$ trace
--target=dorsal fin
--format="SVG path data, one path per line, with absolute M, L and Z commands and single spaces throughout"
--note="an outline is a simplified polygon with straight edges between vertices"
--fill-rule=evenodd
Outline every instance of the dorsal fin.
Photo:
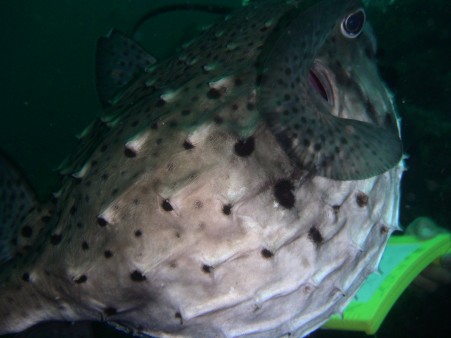
M 96 82 L 98 95 L 103 106 L 109 106 L 113 104 L 115 95 L 129 83 L 138 75 L 144 73 L 146 68 L 155 63 L 156 59 L 152 56 L 140 45 L 117 30 L 113 28 L 107 35 L 98 39 L 96 53 Z
M 13 258 L 18 254 L 24 253 L 31 245 L 39 230 L 48 220 L 50 213 L 50 207 L 45 207 L 39 206 L 34 193 L 29 184 L 18 169 L 8 157 L 0 153 L 0 264 L 5 262 Z

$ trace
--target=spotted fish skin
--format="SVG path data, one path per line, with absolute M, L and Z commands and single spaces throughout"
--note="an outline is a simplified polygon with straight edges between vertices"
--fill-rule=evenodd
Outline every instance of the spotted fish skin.
M 301 1 L 260 1 L 225 18 L 175 56 L 151 67 L 112 101 L 112 106 L 81 135 L 79 151 L 60 169 L 64 176 L 52 215 L 28 253 L 4 263 L 0 276 L 0 333 L 17 332 L 43 320 L 105 320 L 138 334 L 167 337 L 274 337 L 286 335 L 303 336 L 343 309 L 369 274 L 375 270 L 391 232 L 398 227 L 399 182 L 403 169 L 398 142 L 398 123 L 390 94 L 378 76 L 373 57 L 375 51 L 371 31 L 351 39 L 342 36 L 340 27 L 343 17 L 360 7 L 357 2 L 327 0 L 308 7 Z M 285 74 L 284 51 L 291 51 L 291 32 L 313 36 L 298 47 L 305 60 Z M 364 149 L 374 150 L 374 136 L 379 132 L 394 149 L 382 147 L 373 160 Z M 280 81 L 300 90 L 299 99 L 280 101 L 288 92 L 279 86 Z M 309 70 L 324 83 L 325 99 L 308 82 Z M 293 118 L 293 108 L 306 112 L 308 121 L 296 133 L 291 123 L 302 123 L 302 114 Z M 377 171 L 368 170 L 368 163 L 383 162 Z M 338 155 L 332 159 L 324 149 L 336 149 Z M 327 135 L 323 123 L 332 124 Z M 305 27 L 299 24 L 303 20 L 311 22 Z

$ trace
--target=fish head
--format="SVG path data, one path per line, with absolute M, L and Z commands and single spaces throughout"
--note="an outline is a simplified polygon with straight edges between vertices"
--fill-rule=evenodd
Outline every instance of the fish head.
M 364 10 L 357 1 L 322 1 L 307 9 L 287 14 L 282 22 L 283 28 L 274 32 L 273 41 L 260 55 L 261 79 L 257 105 L 275 136 L 288 155 L 294 159 L 295 164 L 318 175 L 339 180 L 364 179 L 384 172 L 398 163 L 402 155 L 402 145 L 400 140 L 396 115 L 390 93 L 378 74 L 375 59 L 375 39 L 367 22 Z
M 343 118 L 359 120 L 392 129 L 395 133 L 398 129 L 394 104 L 392 95 L 379 74 L 376 61 L 377 45 L 375 36 L 370 24 L 366 21 L 359 35 L 352 38 L 343 33 L 343 21 L 331 34 L 315 58 L 309 72 L 309 82 L 314 91 L 321 97 L 319 101 L 323 101 L 327 103 L 326 107 L 332 115 Z

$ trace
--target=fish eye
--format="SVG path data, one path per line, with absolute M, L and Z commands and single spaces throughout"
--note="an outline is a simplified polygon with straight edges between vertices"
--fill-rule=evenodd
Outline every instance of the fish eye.
M 344 36 L 348 38 L 356 38 L 360 34 L 363 29 L 366 17 L 363 9 L 359 9 L 354 12 L 348 15 L 342 20 L 341 27 L 341 31 Z

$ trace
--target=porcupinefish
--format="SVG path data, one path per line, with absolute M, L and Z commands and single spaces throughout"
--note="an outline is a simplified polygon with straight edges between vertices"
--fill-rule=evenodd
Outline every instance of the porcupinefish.
M 390 233 L 398 227 L 399 184 L 403 168 L 399 125 L 391 95 L 378 75 L 375 63 L 375 41 L 359 2 L 351 0 L 328 0 L 320 1 L 258 1 L 224 18 L 172 57 L 156 64 L 144 51 L 114 31 L 99 44 L 114 46 L 117 39 L 124 56 L 134 52 L 142 71 L 120 91 L 106 89 L 102 95 L 112 95 L 104 115 L 96 120 L 81 134 L 79 149 L 62 168 L 62 182 L 53 204 L 36 206 L 31 192 L 4 158 L 1 163 L 3 263 L 0 278 L 0 333 L 17 332 L 43 320 L 104 320 L 133 333 L 161 337 L 275 337 L 284 335 L 303 336 L 320 326 L 333 314 L 342 311 L 365 279 L 377 266 Z M 118 86 L 127 82 L 117 70 Z

